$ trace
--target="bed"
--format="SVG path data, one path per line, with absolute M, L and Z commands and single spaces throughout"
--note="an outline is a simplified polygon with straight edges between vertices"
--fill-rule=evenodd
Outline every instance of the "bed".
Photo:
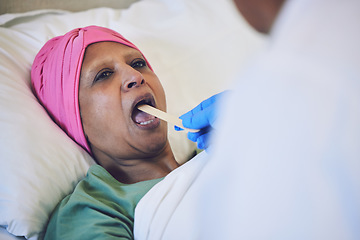
M 55 125 L 37 102 L 30 89 L 30 68 L 35 55 L 45 42 L 55 36 L 60 35 L 74 28 L 89 25 L 97 25 L 111 28 L 118 31 L 140 48 L 152 65 L 163 85 L 167 96 L 168 112 L 179 116 L 209 96 L 228 88 L 232 78 L 240 71 L 263 44 L 263 37 L 252 31 L 235 9 L 230 0 L 221 1 L 216 4 L 211 4 L 206 0 L 177 0 L 101 1 L 101 6 L 95 1 L 83 1 L 69 4 L 70 1 L 9 1 L 1 5 L 0 28 L 0 144 L 0 239 L 41 239 L 50 214 L 63 197 L 70 193 L 79 180 L 84 177 L 88 169 L 94 162 L 82 149 L 75 144 Z M 177 132 L 169 124 L 169 138 L 177 160 L 181 163 L 187 162 L 197 151 L 196 146 L 186 138 L 185 133 Z

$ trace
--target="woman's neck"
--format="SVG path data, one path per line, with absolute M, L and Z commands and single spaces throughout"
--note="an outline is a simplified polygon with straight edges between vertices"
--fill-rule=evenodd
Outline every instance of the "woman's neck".
M 110 157 L 102 158 L 98 160 L 99 164 L 107 170 L 114 178 L 123 183 L 128 184 L 164 177 L 168 174 L 173 170 L 179 166 L 174 156 L 169 144 L 160 153 L 155 156 L 147 158 L 131 159 L 115 159 Z

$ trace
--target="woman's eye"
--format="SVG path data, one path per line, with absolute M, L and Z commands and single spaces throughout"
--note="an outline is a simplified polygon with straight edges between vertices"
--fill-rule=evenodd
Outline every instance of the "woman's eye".
M 108 78 L 113 74 L 113 71 L 109 70 L 106 70 L 99 72 L 96 76 L 94 80 L 94 82 L 100 81 Z
M 134 60 L 131 64 L 131 67 L 136 68 L 141 68 L 146 66 L 146 61 L 143 59 L 138 59 Z

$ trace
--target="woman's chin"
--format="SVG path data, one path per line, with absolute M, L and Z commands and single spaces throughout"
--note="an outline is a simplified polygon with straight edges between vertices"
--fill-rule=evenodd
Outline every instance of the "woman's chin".
M 149 139 L 149 140 L 142 144 L 143 146 L 142 148 L 144 153 L 153 154 L 157 154 L 163 152 L 165 148 L 169 145 L 167 138 L 167 136 L 158 136 L 154 137 Z

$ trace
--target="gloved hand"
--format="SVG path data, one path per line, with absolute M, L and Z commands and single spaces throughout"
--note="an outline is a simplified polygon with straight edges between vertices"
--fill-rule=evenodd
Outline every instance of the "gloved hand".
M 219 99 L 227 92 L 224 91 L 209 98 L 205 100 L 193 109 L 186 113 L 181 116 L 182 122 L 184 127 L 194 129 L 200 129 L 200 131 L 195 133 L 189 132 L 187 136 L 191 141 L 196 142 L 199 149 L 206 149 L 209 147 L 210 137 L 217 115 L 217 108 Z M 183 130 L 175 125 L 175 130 L 179 131 Z

